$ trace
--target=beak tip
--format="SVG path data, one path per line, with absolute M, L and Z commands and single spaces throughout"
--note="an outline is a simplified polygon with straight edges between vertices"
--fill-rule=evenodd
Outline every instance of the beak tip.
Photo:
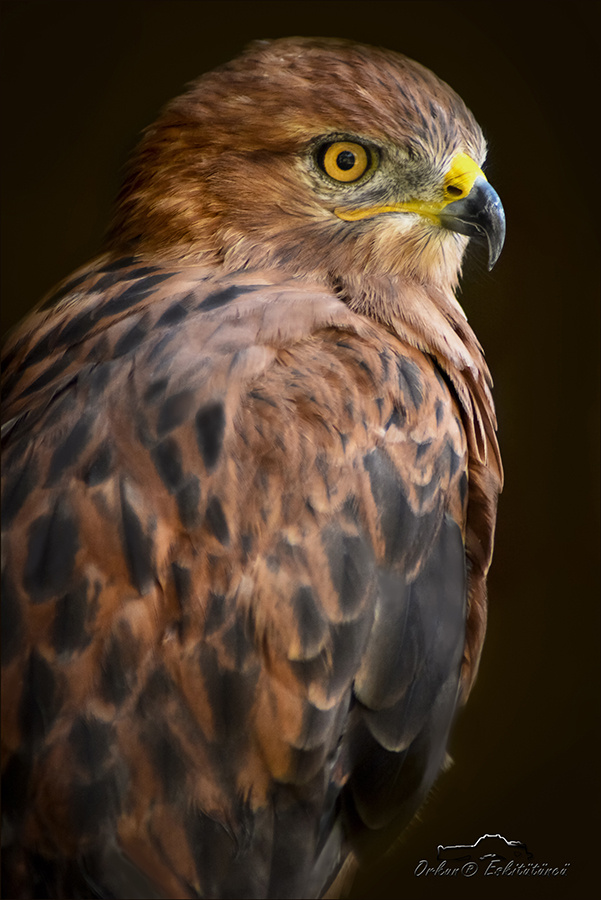
M 492 206 L 488 219 L 489 228 L 485 230 L 488 246 L 488 270 L 491 271 L 497 262 L 500 256 L 504 246 L 506 231 L 506 222 L 504 210 L 499 199 L 496 195 L 496 201 Z

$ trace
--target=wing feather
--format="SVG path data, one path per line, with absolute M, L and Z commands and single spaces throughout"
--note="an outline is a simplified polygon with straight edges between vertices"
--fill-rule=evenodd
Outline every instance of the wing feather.
M 8 805 L 14 835 L 26 835 L 24 852 L 45 858 L 46 889 L 106 892 L 106 896 L 293 896 L 320 889 L 333 876 L 350 846 L 359 854 L 412 815 L 438 772 L 459 690 L 467 595 L 465 567 L 467 443 L 456 400 L 431 358 L 402 343 L 385 327 L 364 318 L 319 286 L 239 274 L 217 280 L 204 269 L 163 270 L 129 258 L 117 264 L 105 258 L 67 284 L 55 307 L 42 309 L 10 343 L 4 416 L 14 423 L 6 439 L 6 512 L 7 612 L 14 625 L 4 668 L 12 701 L 2 733 L 11 780 L 18 768 L 23 799 Z

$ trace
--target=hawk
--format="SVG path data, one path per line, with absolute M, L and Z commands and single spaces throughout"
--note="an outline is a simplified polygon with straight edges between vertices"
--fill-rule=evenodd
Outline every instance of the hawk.
M 485 587 L 502 476 L 489 370 L 455 293 L 469 237 L 485 238 L 491 268 L 502 249 L 505 225 L 502 204 L 482 172 L 486 141 L 463 101 L 428 69 L 396 53 L 342 40 L 289 38 L 255 43 L 237 59 L 200 78 L 148 128 L 130 166 L 101 255 L 62 284 L 8 339 L 3 359 L 3 788 L 5 897 L 268 898 L 334 896 L 346 872 L 383 854 L 421 806 L 444 762 L 450 727 L 476 676 L 486 623 Z

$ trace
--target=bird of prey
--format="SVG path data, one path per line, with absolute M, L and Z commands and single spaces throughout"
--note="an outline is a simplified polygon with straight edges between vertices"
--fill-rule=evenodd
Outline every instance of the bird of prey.
M 390 847 L 426 797 L 443 764 L 453 715 L 467 697 L 477 671 L 486 623 L 485 587 L 502 476 L 489 371 L 455 293 L 469 237 L 483 237 L 492 267 L 501 250 L 505 229 L 502 203 L 482 172 L 486 144 L 479 126 L 458 95 L 422 65 L 395 53 L 343 40 L 289 38 L 253 43 L 240 57 L 199 79 L 147 129 L 131 163 L 101 255 L 68 279 L 8 339 L 3 357 L 3 695 L 2 699 L 4 891 L 6 897 L 283 898 L 334 896 L 351 867 L 370 864 Z

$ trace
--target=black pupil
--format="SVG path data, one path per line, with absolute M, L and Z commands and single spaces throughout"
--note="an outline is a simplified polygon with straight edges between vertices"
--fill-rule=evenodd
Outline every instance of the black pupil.
M 354 153 L 348 150 L 346 150 L 339 153 L 336 159 L 337 166 L 342 170 L 345 171 L 352 169 L 356 162 Z

